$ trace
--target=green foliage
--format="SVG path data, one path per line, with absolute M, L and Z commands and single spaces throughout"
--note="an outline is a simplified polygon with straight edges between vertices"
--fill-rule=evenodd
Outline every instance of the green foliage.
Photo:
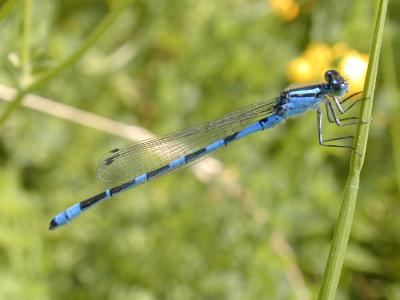
M 54 232 L 47 231 L 48 221 L 54 214 L 76 202 L 101 191 L 106 185 L 95 181 L 96 163 L 101 154 L 129 141 L 17 106 L 0 129 L 0 299 L 314 299 L 318 294 L 348 170 L 350 152 L 321 148 L 316 141 L 315 115 L 310 113 L 265 132 L 250 137 L 218 153 L 215 157 L 224 163 L 224 172 L 209 182 L 199 181 L 189 168 L 123 194 L 97 207 L 68 226 Z M 88 45 L 88 37 L 117 9 L 122 1 L 56 1 L 44 0 L 31 2 L 31 27 L 22 26 L 28 15 L 24 1 L 6 1 L 0 9 L 0 83 L 20 89 L 52 72 L 83 46 L 87 45 L 77 58 L 37 86 L 32 92 L 105 117 L 146 128 L 157 134 L 163 134 L 205 121 L 261 99 L 273 97 L 288 85 L 287 72 L 290 61 L 301 54 L 311 42 L 337 43 L 344 42 L 361 52 L 368 52 L 372 34 L 371 25 L 373 6 L 369 1 L 358 0 L 346 5 L 339 1 L 301 1 L 300 15 L 292 21 L 282 21 L 265 1 L 129 1 L 98 37 Z M 400 295 L 399 185 L 396 175 L 399 149 L 391 141 L 394 113 L 387 95 L 387 85 L 378 77 L 374 109 L 364 170 L 360 180 L 359 200 L 339 288 L 338 299 L 398 299 Z M 393 0 L 389 9 L 393 34 L 393 54 L 398 52 L 398 18 L 400 5 Z M 352 129 L 334 128 L 328 134 L 333 135 Z M 395 55 L 393 63 L 388 65 L 396 70 L 400 66 Z M 1 115 L 10 104 L 0 103 Z M 22 38 L 28 32 L 30 39 Z

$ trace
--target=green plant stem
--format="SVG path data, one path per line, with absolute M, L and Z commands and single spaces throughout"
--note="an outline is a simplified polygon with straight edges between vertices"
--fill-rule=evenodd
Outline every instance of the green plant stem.
M 98 26 L 94 30 L 87 38 L 81 46 L 72 54 L 59 64 L 20 89 L 14 99 L 2 113 L 0 116 L 0 128 L 15 109 L 19 108 L 24 96 L 55 77 L 66 68 L 74 64 L 89 48 L 93 46 L 113 23 L 123 10 L 130 0 L 120 0 Z
M 371 118 L 372 105 L 378 66 L 379 57 L 382 40 L 384 24 L 388 0 L 377 0 L 374 33 L 369 57 L 369 61 L 363 96 L 367 100 L 362 102 L 360 112 L 359 119 L 363 121 L 358 125 L 354 145 L 355 149 L 352 153 L 349 173 L 343 196 L 342 203 L 337 223 L 335 229 L 330 251 L 318 299 L 335 299 L 336 292 L 343 264 L 353 220 L 359 184 L 360 175 L 364 160 L 369 130 L 369 122 Z
M 31 66 L 30 57 L 31 34 L 32 22 L 32 0 L 24 0 L 23 17 L 23 30 L 21 44 L 21 54 L 22 74 L 20 84 L 21 87 L 25 86 L 26 82 L 28 82 L 30 75 Z

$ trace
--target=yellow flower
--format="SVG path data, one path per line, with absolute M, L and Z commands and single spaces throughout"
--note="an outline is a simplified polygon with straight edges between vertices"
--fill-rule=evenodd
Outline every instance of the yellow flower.
M 356 51 L 352 50 L 343 57 L 340 62 L 340 69 L 343 76 L 347 79 L 349 79 L 350 90 L 355 91 L 361 91 L 363 87 L 364 82 L 368 63 L 368 55 L 362 55 Z
M 296 1 L 292 0 L 269 0 L 270 5 L 273 11 L 279 16 L 283 19 L 287 21 L 290 21 L 294 19 L 298 16 L 300 11 L 300 7 L 298 3 Z
M 291 61 L 288 71 L 290 81 L 295 82 L 308 82 L 312 80 L 313 80 L 314 76 L 313 69 L 311 63 L 305 58 L 301 56 Z
M 322 43 L 314 43 L 310 44 L 303 54 L 290 62 L 288 69 L 288 74 L 289 78 L 292 82 L 305 83 L 310 83 L 313 81 L 321 80 L 322 74 L 329 69 L 333 69 L 332 65 L 339 60 L 339 70 L 344 77 L 349 80 L 350 92 L 360 91 L 362 89 L 368 61 L 368 56 L 361 54 L 355 50 L 350 49 L 345 43 L 342 42 L 330 47 Z

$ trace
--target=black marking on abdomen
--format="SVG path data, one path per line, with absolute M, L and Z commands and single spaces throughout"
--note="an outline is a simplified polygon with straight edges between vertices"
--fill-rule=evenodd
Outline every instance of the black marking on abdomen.
M 235 140 L 236 136 L 240 133 L 238 132 L 235 133 L 225 138 L 224 139 L 224 145 L 226 146 L 231 143 L 231 142 Z
M 165 165 L 155 170 L 151 171 L 146 174 L 147 180 L 149 180 L 156 176 L 163 174 L 164 172 L 170 169 L 170 165 L 168 164 L 166 165 Z
M 98 194 L 81 202 L 80 203 L 80 208 L 83 209 L 84 209 L 105 198 L 107 198 L 107 193 L 105 192 Z
M 133 185 L 135 183 L 135 179 L 133 179 L 133 180 L 122 184 L 116 187 L 110 189 L 110 198 L 113 194 L 117 193 L 126 188 Z
M 194 160 L 198 157 L 207 152 L 206 148 L 203 148 L 195 152 L 189 154 L 185 156 L 185 162 L 188 163 Z
M 119 151 L 121 149 L 117 148 L 115 148 L 111 150 L 110 153 L 114 153 Z
M 264 130 L 265 128 L 264 127 L 264 123 L 267 123 L 268 119 L 268 117 L 266 117 L 264 118 L 260 120 L 259 119 L 259 123 L 262 129 Z

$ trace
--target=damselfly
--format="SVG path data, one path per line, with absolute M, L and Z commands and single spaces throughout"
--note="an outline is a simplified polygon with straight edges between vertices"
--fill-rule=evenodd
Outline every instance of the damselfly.
M 322 133 L 322 105 L 326 106 L 327 119 L 330 123 L 334 123 L 339 126 L 345 126 L 359 123 L 357 117 L 339 118 L 335 109 L 342 115 L 355 105 L 357 100 L 345 108 L 343 104 L 358 94 L 354 94 L 344 99 L 339 99 L 348 93 L 348 83 L 336 70 L 328 70 L 324 76 L 325 82 L 318 84 L 284 90 L 278 97 L 254 104 L 198 126 L 161 137 L 150 138 L 141 142 L 113 149 L 101 159 L 98 169 L 98 177 L 107 181 L 111 181 L 115 178 L 121 179 L 123 183 L 74 205 L 57 215 L 51 220 L 49 229 L 53 230 L 69 222 L 85 211 L 99 203 L 117 194 L 171 172 L 177 169 L 199 161 L 207 155 L 240 139 L 252 133 L 273 127 L 291 117 L 313 109 L 317 111 L 318 138 L 321 145 L 330 147 L 353 148 L 350 146 L 334 143 L 339 140 L 351 139 L 352 135 L 328 139 L 324 139 Z

